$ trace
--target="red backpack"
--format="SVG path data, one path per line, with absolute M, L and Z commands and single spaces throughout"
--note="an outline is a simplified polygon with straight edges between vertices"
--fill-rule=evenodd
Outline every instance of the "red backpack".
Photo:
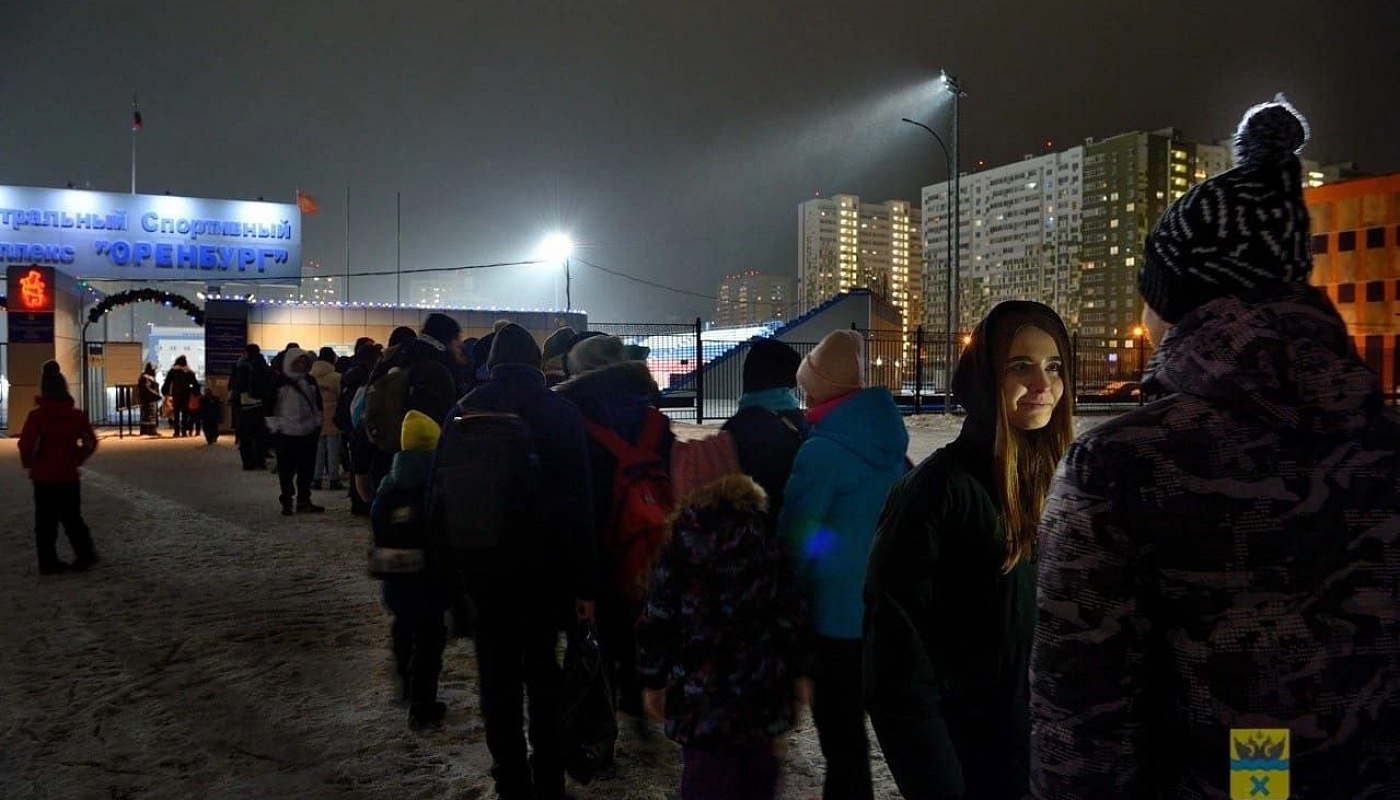
M 616 588 L 631 600 L 645 599 L 651 570 L 670 535 L 668 518 L 675 506 L 670 478 L 659 451 L 667 426 L 667 417 L 649 407 L 636 445 L 630 444 L 614 431 L 588 420 L 584 422 L 589 436 L 612 455 L 617 463 L 613 481 L 613 504 L 607 519 L 603 542 L 615 565 L 614 579 Z

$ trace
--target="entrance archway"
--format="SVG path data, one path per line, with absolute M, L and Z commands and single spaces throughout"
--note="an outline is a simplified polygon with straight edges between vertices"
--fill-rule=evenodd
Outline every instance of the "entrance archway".
M 183 295 L 163 290 L 145 288 L 127 290 L 106 296 L 89 310 L 81 332 L 81 352 L 85 361 L 81 376 L 82 404 L 94 424 L 108 424 L 113 410 L 108 408 L 106 369 L 105 359 L 94 367 L 94 350 L 98 349 L 97 343 L 88 342 L 87 327 L 100 321 L 109 313 L 119 308 L 136 303 L 158 303 L 184 312 L 194 324 L 200 327 L 204 327 L 204 308 Z M 124 384 L 113 384 L 118 386 L 118 398 L 122 397 L 120 387 Z M 96 345 L 90 349 L 89 344 Z M 120 415 L 120 407 L 116 411 Z

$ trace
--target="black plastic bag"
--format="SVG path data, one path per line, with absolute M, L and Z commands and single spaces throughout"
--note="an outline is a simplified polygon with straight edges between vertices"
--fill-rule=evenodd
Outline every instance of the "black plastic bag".
M 618 730 L 609 677 L 595 625 L 591 623 L 580 623 L 570 633 L 564 665 L 564 682 L 560 708 L 559 726 L 565 768 L 569 776 L 581 784 L 586 784 L 611 763 Z

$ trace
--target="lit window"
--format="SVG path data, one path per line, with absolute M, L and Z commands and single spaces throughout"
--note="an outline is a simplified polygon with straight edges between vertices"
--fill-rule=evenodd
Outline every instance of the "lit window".
M 1111 194 L 1110 199 L 1113 201 L 1117 201 L 1119 198 L 1119 193 L 1115 192 Z
M 1109 248 L 1110 255 L 1119 255 L 1119 247 L 1115 245 Z
M 1131 212 L 1135 211 L 1135 203 L 1130 202 L 1126 204 L 1125 209 L 1126 211 Z
M 1125 264 L 1130 267 L 1135 266 L 1136 262 L 1136 258 L 1131 256 L 1125 259 Z
M 1110 228 L 1119 228 L 1119 219 L 1115 218 L 1110 221 Z

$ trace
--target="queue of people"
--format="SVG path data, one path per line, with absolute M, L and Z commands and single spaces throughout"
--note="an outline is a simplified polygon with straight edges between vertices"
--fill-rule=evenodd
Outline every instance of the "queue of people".
M 1199 184 L 1170 208 L 1148 238 L 1139 281 L 1156 350 L 1145 386 L 1153 401 L 1075 439 L 1071 339 L 1056 312 L 1034 301 L 1005 301 L 978 323 L 956 366 L 952 390 L 967 416 L 958 439 L 915 466 L 907 459 L 909 436 L 890 391 L 870 384 L 861 335 L 835 330 L 804 356 L 776 340 L 750 344 L 738 415 L 699 443 L 675 437 L 642 352 L 611 335 L 562 329 L 543 342 L 509 321 L 472 341 L 448 315 L 429 314 L 420 331 L 396 329 L 385 348 L 363 339 L 342 375 L 331 358 L 288 346 L 270 366 L 253 344 L 232 378 L 244 468 L 258 469 L 275 443 L 283 514 L 314 513 L 312 481 L 335 477 L 326 449 L 347 451 L 353 508 L 368 511 L 374 538 L 368 562 L 393 616 L 392 647 L 412 728 L 434 726 L 451 711 L 436 696 L 450 616 L 475 636 L 481 710 L 499 798 L 564 799 L 567 774 L 581 780 L 610 767 L 617 718 L 645 735 L 653 718 L 682 749 L 682 800 L 773 799 L 781 777 L 780 739 L 809 707 L 826 764 L 823 800 L 873 799 L 866 716 L 904 798 L 976 798 L 1229 797 L 1242 769 L 1284 775 L 1295 797 L 1381 798 L 1395 793 L 1400 753 L 1400 425 L 1325 294 L 1307 284 L 1311 263 L 1298 157 L 1308 128 L 1293 107 L 1278 100 L 1249 110 L 1237 133 L 1238 168 Z M 40 565 L 56 571 L 54 497 L 76 497 L 75 469 L 96 445 L 50 379 L 20 447 L 34 470 Z M 600 645 L 606 717 L 587 729 L 560 723 L 580 705 L 556 650 L 560 636 Z M 80 517 L 63 517 L 80 564 L 96 559 Z

